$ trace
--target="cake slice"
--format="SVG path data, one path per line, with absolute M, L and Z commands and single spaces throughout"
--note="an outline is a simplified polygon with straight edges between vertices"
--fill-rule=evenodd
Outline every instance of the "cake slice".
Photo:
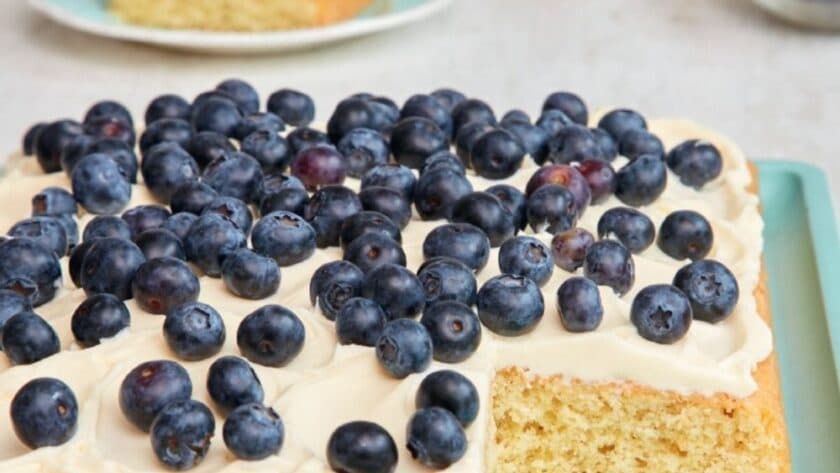
M 352 18 L 372 3 L 372 0 L 194 0 L 190 1 L 176 0 L 110 0 L 109 9 L 125 22 L 146 26 L 171 29 L 188 29 L 222 31 L 263 31 L 296 29 L 323 26 Z

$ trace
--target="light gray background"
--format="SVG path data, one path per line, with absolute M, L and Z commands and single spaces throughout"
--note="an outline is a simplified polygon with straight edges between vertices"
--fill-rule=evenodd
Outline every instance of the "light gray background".
M 402 29 L 312 51 L 276 56 L 211 57 L 115 42 L 68 30 L 28 11 L 23 0 L 0 0 L 0 142 L 3 149 L 14 150 L 27 126 L 37 120 L 80 116 L 89 104 L 100 98 L 118 98 L 140 115 L 149 99 L 162 92 L 175 92 L 191 97 L 227 77 L 239 76 L 255 84 L 264 96 L 280 87 L 300 88 L 316 97 L 319 119 L 326 120 L 338 99 L 361 90 L 388 95 L 401 102 L 413 92 L 427 92 L 440 86 L 451 86 L 488 101 L 500 112 L 516 106 L 535 114 L 547 92 L 563 89 L 579 92 L 592 107 L 627 105 L 655 117 L 681 116 L 698 120 L 735 138 L 751 157 L 781 157 L 814 163 L 826 171 L 834 189 L 840 187 L 840 36 L 802 30 L 773 19 L 746 0 L 457 0 L 451 9 L 429 20 Z

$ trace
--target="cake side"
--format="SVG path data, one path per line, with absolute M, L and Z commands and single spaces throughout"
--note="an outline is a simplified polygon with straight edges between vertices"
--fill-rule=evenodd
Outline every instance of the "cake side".
M 759 389 L 744 399 L 721 393 L 711 396 L 661 391 L 632 382 L 616 383 L 588 383 L 563 377 L 531 375 L 524 367 L 509 367 L 498 370 L 491 386 L 492 416 L 490 431 L 493 444 L 488 447 L 488 470 L 500 473 L 524 471 L 615 472 L 669 471 L 692 472 L 790 472 L 790 454 L 783 410 L 776 352 L 757 365 L 754 376 Z M 772 325 L 766 275 L 762 269 L 759 283 L 753 292 L 758 312 L 767 324 Z M 750 192 L 757 193 L 756 170 L 751 166 L 753 177 Z
M 293 29 L 322 26 L 352 18 L 373 2 L 370 0 L 199 0 L 188 2 L 173 0 L 110 0 L 109 5 L 110 10 L 125 22 L 147 26 L 172 29 L 190 29 L 220 31 L 264 31 Z

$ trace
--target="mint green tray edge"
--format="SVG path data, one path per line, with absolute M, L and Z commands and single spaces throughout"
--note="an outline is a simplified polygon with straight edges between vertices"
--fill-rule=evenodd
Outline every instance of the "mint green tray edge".
M 780 367 L 785 414 L 791 446 L 794 473 L 835 473 L 840 471 L 840 450 L 835 446 L 840 434 L 840 390 L 838 386 L 840 359 L 840 241 L 827 180 L 822 171 L 811 165 L 787 161 L 766 160 L 758 161 L 760 194 L 765 224 L 764 243 L 776 347 Z

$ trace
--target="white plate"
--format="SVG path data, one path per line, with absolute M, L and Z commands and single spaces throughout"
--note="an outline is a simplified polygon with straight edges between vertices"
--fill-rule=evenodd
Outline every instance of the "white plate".
M 193 30 L 171 30 L 136 26 L 121 22 L 107 11 L 106 0 L 29 0 L 29 5 L 57 22 L 69 27 L 92 34 L 117 39 L 152 44 L 165 47 L 214 53 L 254 53 L 303 49 L 387 30 L 424 19 L 442 10 L 451 4 L 454 0 L 378 0 L 354 19 L 324 27 L 286 31 L 246 33 L 197 31 Z

